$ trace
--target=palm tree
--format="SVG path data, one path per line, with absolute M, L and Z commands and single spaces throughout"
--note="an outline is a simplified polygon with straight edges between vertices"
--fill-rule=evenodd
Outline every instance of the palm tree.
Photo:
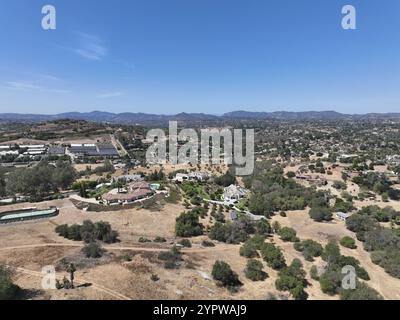
M 66 271 L 70 274 L 71 289 L 72 288 L 74 288 L 74 274 L 76 270 L 76 268 L 74 264 L 72 263 L 71 262 L 68 266 Z

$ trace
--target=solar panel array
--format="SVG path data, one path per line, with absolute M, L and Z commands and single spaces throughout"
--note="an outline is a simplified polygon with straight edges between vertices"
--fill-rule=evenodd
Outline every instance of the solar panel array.
M 99 154 L 102 156 L 119 156 L 119 154 L 118 152 L 112 144 L 105 144 L 101 145 L 98 145 Z
M 82 154 L 86 156 L 95 156 L 114 157 L 119 156 L 118 152 L 112 144 L 103 144 L 96 146 L 89 145 L 91 146 L 84 146 L 86 145 L 78 146 L 74 145 L 69 149 L 71 153 L 76 154 Z

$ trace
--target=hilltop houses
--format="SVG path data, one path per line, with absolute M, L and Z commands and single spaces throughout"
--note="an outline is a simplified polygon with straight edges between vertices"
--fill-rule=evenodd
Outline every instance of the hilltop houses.
M 209 174 L 205 172 L 192 172 L 187 174 L 185 173 L 177 173 L 174 179 L 172 179 L 176 182 L 181 183 L 185 181 L 191 181 L 195 180 L 199 181 L 203 181 L 209 178 Z
M 232 201 L 236 202 L 243 198 L 248 192 L 247 190 L 239 186 L 233 184 L 225 188 L 224 189 L 223 196 L 223 200 L 226 201 Z
M 155 192 L 147 182 L 142 181 L 140 182 L 136 182 L 130 185 L 126 189 L 120 190 L 122 189 L 115 189 L 102 196 L 103 201 L 105 201 L 107 205 L 116 204 L 127 204 L 132 203 L 138 200 L 144 199 L 154 195 Z

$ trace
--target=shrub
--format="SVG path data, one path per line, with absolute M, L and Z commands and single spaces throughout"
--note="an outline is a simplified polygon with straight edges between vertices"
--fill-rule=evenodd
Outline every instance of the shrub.
M 215 245 L 212 241 L 204 240 L 202 242 L 202 246 L 207 247 L 215 247 Z
M 296 176 L 295 172 L 291 171 L 288 171 L 286 175 L 287 175 L 288 178 L 294 178 Z
M 21 290 L 18 286 L 13 283 L 11 277 L 12 273 L 11 272 L 6 266 L 0 265 L 0 300 L 9 300 L 16 299 L 18 294 Z
M 232 222 L 228 222 L 224 224 L 217 222 L 211 227 L 209 234 L 210 239 L 228 243 L 237 244 L 246 241 L 248 238 L 248 233 L 254 231 L 249 228 L 248 230 L 249 226 L 246 221 L 242 220 Z
M 153 242 L 158 243 L 164 243 L 168 241 L 163 237 L 157 236 L 153 241 Z
M 249 240 L 248 240 L 241 246 L 240 251 L 240 255 L 245 257 L 248 258 L 252 258 L 259 257 L 256 246 Z
M 263 258 L 272 269 L 278 270 L 285 267 L 286 266 L 285 259 L 280 248 L 276 247 L 273 244 L 269 243 L 264 243 L 261 249 L 261 254 Z
M 150 279 L 154 282 L 160 281 L 158 280 L 160 279 L 158 275 L 154 274 L 152 274 Z
M 267 273 L 263 271 L 263 265 L 260 261 L 253 259 L 252 259 L 247 262 L 246 270 L 245 268 L 245 274 L 247 278 L 253 281 L 261 281 L 265 280 L 268 276 L 268 274 Z
M 195 212 L 190 211 L 185 213 L 183 213 L 177 218 L 176 219 L 175 232 L 177 236 L 182 237 L 189 237 L 198 236 L 203 234 L 203 226 L 199 221 L 199 215 Z
M 174 246 L 170 251 L 167 251 L 159 253 L 158 258 L 160 260 L 164 261 L 164 268 L 169 269 L 174 269 L 179 267 L 180 263 L 182 260 L 182 255 L 178 248 Z
M 344 236 L 340 241 L 340 244 L 344 247 L 352 249 L 358 248 L 357 247 L 354 239 L 348 236 Z
M 82 251 L 88 259 L 89 258 L 99 258 L 103 256 L 104 251 L 98 243 L 93 242 L 86 245 L 85 246 L 82 250 Z
M 302 252 L 304 257 L 307 261 L 313 261 L 315 256 L 316 257 L 321 256 L 322 252 L 323 254 L 323 249 L 322 245 L 317 242 L 313 240 L 305 240 L 301 242 L 299 242 L 294 244 L 295 249 L 298 251 Z
M 281 226 L 279 222 L 277 221 L 275 221 L 272 226 L 273 229 L 275 233 L 278 233 L 281 228 Z
M 341 270 L 333 270 L 329 269 L 323 273 L 320 277 L 320 280 L 319 280 L 322 292 L 330 295 L 334 295 L 338 293 L 337 292 L 341 285 L 342 279 L 342 275 L 340 271 Z
M 330 241 L 325 247 L 324 251 L 322 254 L 322 259 L 330 264 L 337 264 L 339 261 L 341 255 L 340 254 L 340 249 L 336 242 L 337 241 Z
M 66 224 L 62 224 L 64 225 L 60 225 L 55 228 L 55 231 L 58 235 L 63 237 L 66 238 L 68 237 L 69 229 L 68 225 Z
M 225 287 L 232 288 L 242 285 L 242 283 L 240 282 L 237 274 L 231 270 L 230 265 L 223 261 L 216 261 L 214 265 L 213 264 L 212 274 L 213 278 L 217 281 L 223 286 Z
M 314 207 L 310 209 L 309 214 L 312 219 L 317 222 L 328 221 L 332 220 L 332 214 L 329 208 L 323 207 Z
M 382 296 L 375 290 L 367 285 L 366 283 L 357 282 L 357 284 L 356 289 L 352 290 L 341 290 L 340 292 L 340 296 L 341 300 L 383 300 Z
M 275 283 L 277 289 L 281 291 L 289 291 L 296 300 L 305 300 L 308 298 L 308 294 L 303 290 L 307 286 L 307 282 L 305 278 L 306 274 L 302 267 L 300 260 L 294 259 L 290 266 L 286 267 L 279 271 L 278 278 Z
M 318 269 L 315 265 L 313 265 L 310 270 L 310 277 L 314 280 L 318 281 L 319 280 L 319 276 Z
M 286 241 L 294 242 L 296 238 L 296 231 L 292 228 L 286 227 L 282 227 L 278 232 L 278 234 L 283 241 L 288 242 Z
M 70 226 L 66 225 L 61 225 L 56 227 L 55 230 L 59 235 L 66 238 L 70 240 L 79 241 L 84 241 L 88 244 L 97 240 L 102 241 L 106 243 L 114 243 L 118 241 L 118 233 L 111 229 L 111 225 L 107 222 L 101 221 L 94 223 L 89 220 L 85 220 L 82 225 L 74 224 Z
M 183 239 L 181 240 L 177 243 L 184 247 L 191 248 L 192 246 L 191 241 L 187 239 Z

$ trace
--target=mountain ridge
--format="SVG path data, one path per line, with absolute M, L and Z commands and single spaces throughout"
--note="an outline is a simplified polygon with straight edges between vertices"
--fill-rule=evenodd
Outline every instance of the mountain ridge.
M 0 121 L 17 122 L 37 122 L 58 120 L 62 119 L 83 120 L 97 122 L 120 123 L 141 123 L 162 122 L 175 120 L 178 121 L 189 121 L 193 122 L 202 121 L 235 120 L 296 120 L 347 120 L 400 119 L 400 113 L 377 113 L 355 114 L 346 114 L 335 111 L 303 111 L 299 112 L 287 111 L 257 112 L 238 110 L 218 115 L 214 115 L 203 113 L 186 113 L 184 112 L 173 115 L 143 113 L 139 112 L 135 113 L 133 112 L 115 113 L 99 111 L 83 112 L 68 112 L 51 115 L 47 114 L 0 113 Z

